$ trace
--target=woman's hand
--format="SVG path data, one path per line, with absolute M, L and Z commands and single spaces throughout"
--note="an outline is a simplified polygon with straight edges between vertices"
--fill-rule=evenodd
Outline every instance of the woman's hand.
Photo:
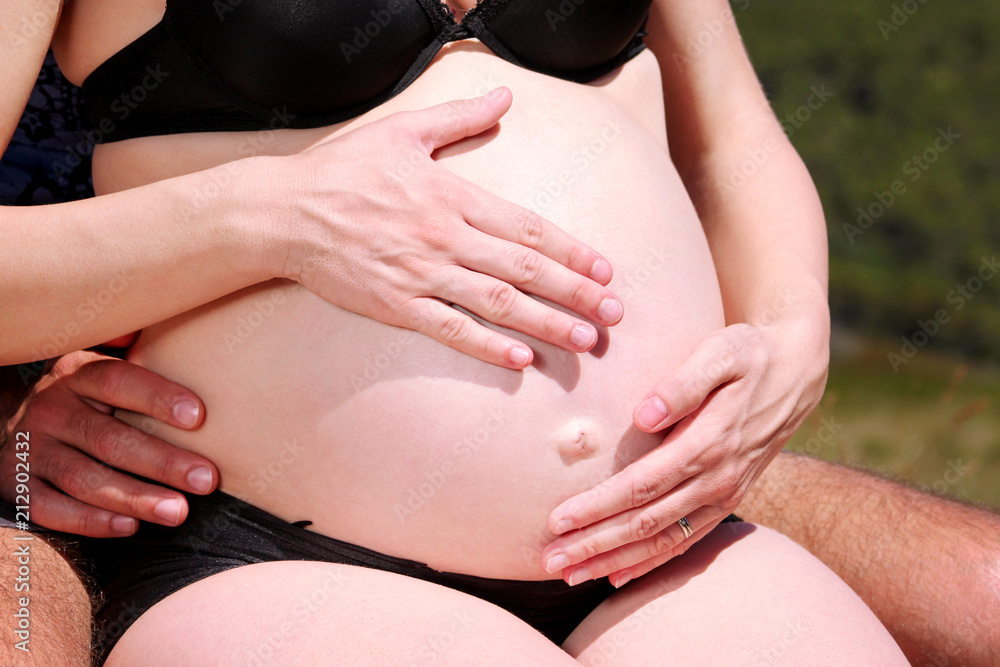
M 131 410 L 172 426 L 189 430 L 198 427 L 204 418 L 204 405 L 190 391 L 134 364 L 90 352 L 75 352 L 62 357 L 48 375 L 39 380 L 18 419 L 12 419 L 0 451 L 0 496 L 16 505 L 29 504 L 31 521 L 47 528 L 94 537 L 124 536 L 136 532 L 138 519 L 175 527 L 187 517 L 187 502 L 179 492 L 140 481 L 107 466 L 130 472 L 177 489 L 198 494 L 211 493 L 218 480 L 218 472 L 209 460 L 165 442 L 110 416 L 115 407 Z M 16 474 L 28 468 L 27 494 L 17 486 Z M 28 442 L 28 447 L 16 447 L 17 442 Z
M 453 306 L 458 306 L 489 322 L 516 330 L 575 352 L 587 352 L 597 341 L 597 331 L 591 323 L 528 297 L 529 293 L 548 299 L 596 323 L 611 326 L 622 318 L 622 304 L 606 287 L 613 274 L 608 261 L 543 218 L 452 174 L 430 157 L 436 149 L 492 128 L 509 108 L 512 100 L 509 90 L 500 87 L 491 96 L 455 101 L 418 111 L 397 113 L 336 137 L 295 156 L 280 158 L 275 167 L 283 174 L 313 173 L 313 181 L 298 185 L 296 197 L 294 184 L 285 188 L 284 237 L 279 276 L 296 280 L 324 299 L 343 308 L 386 323 L 419 331 L 470 356 L 507 368 L 522 369 L 533 361 L 529 346 L 485 326 Z M 309 160 L 309 170 L 282 160 Z
M 551 573 L 562 571 L 564 580 L 572 584 L 606 576 L 618 587 L 680 554 L 704 536 L 737 507 L 749 488 L 819 401 L 825 385 L 828 361 L 828 332 L 806 332 L 800 325 L 756 327 L 739 323 L 712 334 L 698 346 L 691 356 L 642 400 L 633 414 L 636 427 L 651 433 L 674 427 L 660 446 L 593 489 L 566 500 L 549 516 L 549 529 L 560 537 L 542 551 L 542 565 Z M 678 520 L 687 517 L 694 534 L 686 540 Z

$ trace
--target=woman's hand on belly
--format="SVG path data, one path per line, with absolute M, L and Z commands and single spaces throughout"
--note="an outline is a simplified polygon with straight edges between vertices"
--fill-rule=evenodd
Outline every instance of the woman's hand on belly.
M 690 356 L 687 361 L 649 393 L 634 411 L 635 426 L 648 433 L 674 427 L 659 447 L 593 489 L 564 501 L 549 516 L 549 530 L 560 536 L 542 552 L 542 564 L 551 574 L 560 571 L 569 584 L 606 576 L 618 587 L 683 553 L 738 507 L 746 492 L 820 400 L 825 384 L 827 366 L 804 368 L 802 360 L 826 358 L 822 336 L 817 337 L 784 325 L 757 327 L 739 323 L 710 335 Z M 694 533 L 686 538 L 678 521 L 686 516 Z
M 598 332 L 590 323 L 528 297 L 526 293 L 541 296 L 599 324 L 609 326 L 619 323 L 623 312 L 621 302 L 605 287 L 613 277 L 610 262 L 532 211 L 495 196 L 438 165 L 430 155 L 437 149 L 490 130 L 511 106 L 511 93 L 502 87 L 494 97 L 454 101 L 418 111 L 397 113 L 334 137 L 302 153 L 278 159 L 279 179 L 314 174 L 299 196 L 283 196 L 282 207 L 293 206 L 281 226 L 288 241 L 281 249 L 279 277 L 291 278 L 334 305 L 385 323 L 416 330 L 465 354 L 506 368 L 523 369 L 533 361 L 532 349 L 523 342 L 486 327 L 450 305 L 455 304 L 491 322 L 580 354 L 595 346 Z M 283 161 L 309 159 L 306 171 Z

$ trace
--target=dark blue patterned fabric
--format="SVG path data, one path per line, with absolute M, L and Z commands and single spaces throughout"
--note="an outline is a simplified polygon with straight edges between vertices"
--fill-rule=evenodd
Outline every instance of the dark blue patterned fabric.
M 90 158 L 94 146 L 83 131 L 80 113 L 81 100 L 79 90 L 63 77 L 50 52 L 46 59 L 24 113 L 9 145 L 0 162 L 0 205 L 31 205 L 64 202 L 93 196 Z

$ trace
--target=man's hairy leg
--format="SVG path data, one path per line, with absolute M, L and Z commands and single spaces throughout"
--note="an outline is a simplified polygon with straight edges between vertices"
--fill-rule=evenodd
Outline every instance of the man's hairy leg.
M 762 475 L 737 511 L 744 519 L 776 529 L 803 545 L 843 578 L 864 599 L 897 640 L 909 660 L 917 666 L 972 665 L 997 665 L 1000 661 L 1000 516 L 996 513 L 920 492 L 871 474 L 796 454 L 782 452 Z
M 91 631 L 91 601 L 87 590 L 73 567 L 56 547 L 60 542 L 35 533 L 0 527 L 0 625 L 3 639 L 0 643 L 0 665 L 63 665 L 70 667 L 90 665 Z M 3 447 L 7 422 L 19 412 L 23 400 L 43 369 L 27 365 L 23 367 L 0 367 L 0 447 Z M 28 602 L 28 642 L 24 645 L 22 637 L 15 634 L 21 620 L 18 616 L 24 601 Z M 31 540 L 15 539 L 31 536 Z
M 2 624 L 3 640 L 0 644 L 0 663 L 7 665 L 56 665 L 70 667 L 90 665 L 91 625 L 91 604 L 88 592 L 70 563 L 44 536 L 10 528 L 0 528 L 0 618 L 4 619 Z M 21 643 L 25 637 L 14 632 L 20 625 L 18 614 L 25 601 L 28 612 L 27 643 Z M 30 541 L 13 539 L 27 536 L 34 537 Z M 27 544 L 28 554 L 23 553 Z

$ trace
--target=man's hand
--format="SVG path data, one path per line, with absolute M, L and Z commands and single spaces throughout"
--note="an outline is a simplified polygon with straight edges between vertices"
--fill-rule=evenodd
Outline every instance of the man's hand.
M 176 447 L 111 417 L 114 408 L 125 408 L 179 428 L 196 429 L 203 420 L 204 406 L 192 392 L 137 365 L 91 352 L 74 352 L 61 358 L 50 374 L 40 380 L 17 417 L 11 420 L 0 448 L 0 496 L 13 503 L 16 484 L 14 433 L 29 433 L 29 503 L 18 497 L 16 504 L 30 505 L 30 520 L 47 528 L 94 537 L 126 536 L 136 531 L 139 519 L 173 527 L 186 519 L 187 505 L 182 493 L 140 481 L 109 466 L 188 492 L 206 494 L 214 490 L 219 476 L 213 464 L 203 457 Z

